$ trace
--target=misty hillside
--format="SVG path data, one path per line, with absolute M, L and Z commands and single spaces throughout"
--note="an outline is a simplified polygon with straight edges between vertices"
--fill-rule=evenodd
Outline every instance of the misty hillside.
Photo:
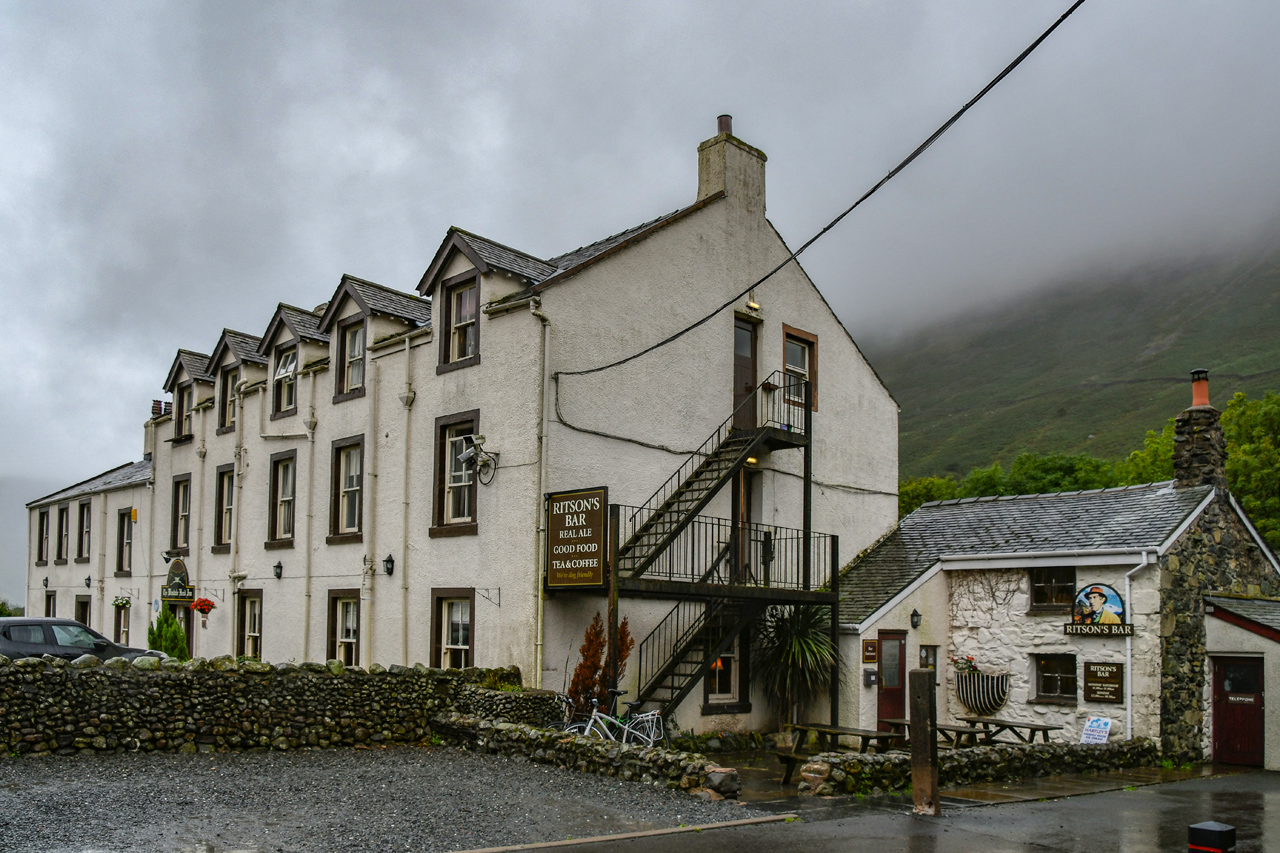
M 961 473 L 999 459 L 1006 467 L 1020 451 L 1081 453 L 1113 460 L 1140 446 L 1144 432 L 1161 426 L 1190 403 L 1189 371 L 1195 367 L 1209 368 L 1211 401 L 1221 409 L 1238 389 L 1252 396 L 1280 388 L 1280 249 L 1224 260 L 1079 281 L 922 330 L 886 346 L 867 341 L 863 348 L 900 405 L 900 476 Z

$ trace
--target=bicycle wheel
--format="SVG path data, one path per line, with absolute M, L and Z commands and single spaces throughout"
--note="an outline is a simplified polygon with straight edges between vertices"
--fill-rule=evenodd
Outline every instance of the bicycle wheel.
M 587 723 L 580 721 L 563 724 L 563 732 L 577 736 L 586 736 Z

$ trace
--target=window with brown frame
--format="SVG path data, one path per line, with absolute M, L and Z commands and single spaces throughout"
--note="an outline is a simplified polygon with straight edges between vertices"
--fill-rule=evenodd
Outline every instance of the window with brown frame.
M 37 533 L 37 555 L 36 566 L 47 565 L 49 557 L 50 518 L 48 509 L 43 509 L 38 512 Z
M 115 605 L 114 608 L 114 641 L 118 644 L 125 645 L 129 645 L 130 621 L 130 615 L 131 607 Z
M 433 588 L 431 592 L 432 610 L 432 639 L 431 654 L 432 666 L 438 668 L 463 668 L 475 665 L 474 652 L 474 631 L 475 593 L 474 588 Z
M 229 432 L 234 429 L 236 420 L 236 386 L 239 382 L 240 372 L 238 366 L 233 365 L 224 369 L 221 374 L 220 383 L 219 419 L 218 432 Z
M 57 617 L 57 599 L 56 592 L 46 592 L 45 596 L 44 617 Z
M 1035 673 L 1036 695 L 1032 701 L 1059 704 L 1077 704 L 1077 685 L 1076 656 L 1072 654 L 1046 654 L 1032 656 Z
M 237 617 L 239 629 L 237 640 L 237 655 L 260 660 L 262 655 L 262 589 L 242 589 L 237 593 L 238 603 L 238 612 Z
M 91 552 L 91 524 L 92 514 L 91 501 L 87 500 L 79 503 L 78 508 L 78 529 L 76 563 L 84 563 L 89 561 Z
M 272 384 L 272 419 L 297 414 L 297 380 L 299 347 L 296 341 L 276 348 Z
M 264 546 L 268 548 L 293 548 L 295 518 L 296 449 L 274 454 L 270 457 L 270 513 L 268 521 L 268 540 Z
M 193 434 L 193 428 L 194 388 L 192 383 L 188 382 L 177 387 L 174 392 L 174 440 L 190 439 Z
M 473 461 L 461 458 L 465 451 L 472 446 L 471 438 L 479 429 L 479 409 L 438 418 L 435 422 L 436 444 L 433 513 L 433 525 L 429 532 L 429 536 L 472 535 L 478 531 L 477 483 Z
M 133 510 L 131 507 L 119 510 L 117 518 L 116 576 L 131 574 L 132 564 L 133 536 Z
M 341 544 L 362 541 L 363 487 L 363 436 L 354 436 L 334 441 L 332 447 L 331 474 L 330 534 L 326 540 L 327 544 Z
M 1072 567 L 1031 568 L 1029 572 L 1030 594 L 1030 610 L 1054 613 L 1070 611 L 1076 592 L 1076 569 Z
M 478 276 L 472 271 L 444 281 L 440 286 L 439 299 L 442 309 L 441 327 L 445 334 L 441 335 L 440 363 L 437 369 L 438 373 L 479 363 L 479 321 L 480 289 Z
M 233 526 L 235 494 L 235 463 L 217 466 L 215 473 L 215 498 L 214 543 L 211 553 L 229 553 Z
M 750 655 L 746 653 L 750 648 L 749 634 L 743 632 L 712 664 L 703 680 L 703 698 L 702 715 L 738 713 L 747 713 L 751 711 L 749 676 Z
M 809 382 L 811 410 L 818 411 L 818 339 L 816 335 L 784 324 L 784 379 L 786 400 L 794 405 L 803 405 L 804 395 L 804 383 Z
M 359 665 L 360 656 L 360 601 L 358 588 L 328 590 L 328 659 L 336 659 L 349 666 Z
M 337 336 L 337 349 L 334 404 L 365 395 L 365 319 L 361 316 L 340 326 Z
M 171 532 L 170 550 L 173 555 L 186 556 L 189 552 L 191 500 L 191 474 L 186 474 L 173 477 Z
M 55 564 L 66 564 L 69 556 L 69 506 L 64 504 L 57 508 L 57 526 L 55 560 Z

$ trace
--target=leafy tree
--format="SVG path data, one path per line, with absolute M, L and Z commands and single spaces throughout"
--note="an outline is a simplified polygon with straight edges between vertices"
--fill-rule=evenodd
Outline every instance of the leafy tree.
M 1280 547 L 1280 395 L 1269 391 L 1262 399 L 1249 400 L 1243 392 L 1234 395 L 1221 419 L 1228 447 L 1226 470 L 1229 486 L 1259 531 L 1273 549 Z
M 1004 486 L 1006 494 L 1035 494 L 1105 488 L 1115 484 L 1112 464 L 1085 454 L 1072 455 L 1023 453 L 1017 457 L 1011 467 Z
M 1174 419 L 1170 418 L 1161 432 L 1148 431 L 1145 436 L 1142 449 L 1133 451 L 1126 459 L 1116 463 L 1115 468 L 1116 485 L 1132 485 L 1163 481 L 1173 479 L 1174 473 L 1172 458 L 1174 442 Z
M 830 687 L 830 668 L 838 662 L 838 651 L 832 642 L 830 634 L 830 608 L 813 605 L 771 606 L 762 618 L 756 631 L 752 661 L 766 696 L 779 713 L 779 722 L 795 721 L 800 708 L 815 699 L 823 689 Z
M 161 611 L 156 621 L 148 625 L 148 649 L 161 651 L 181 661 L 185 661 L 190 658 L 185 631 L 168 607 L 164 607 Z
M 998 461 L 986 468 L 973 468 L 958 484 L 958 497 L 973 497 L 1006 494 L 1005 487 L 1005 475 L 1002 467 Z
M 6 599 L 0 598 L 0 617 L 13 616 L 20 616 L 24 615 L 24 607 L 17 605 L 11 605 Z
M 904 517 L 926 502 L 951 499 L 958 496 L 956 481 L 946 477 L 917 477 L 901 481 L 899 485 L 899 518 Z

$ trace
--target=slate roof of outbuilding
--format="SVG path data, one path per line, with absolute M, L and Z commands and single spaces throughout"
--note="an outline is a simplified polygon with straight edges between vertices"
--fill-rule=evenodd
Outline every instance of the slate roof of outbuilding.
M 259 364 L 266 364 L 266 359 L 258 351 L 262 340 L 256 336 L 229 329 L 224 329 L 223 334 L 228 346 L 239 360 Z
M 1247 599 L 1230 597 L 1206 596 L 1205 602 L 1212 605 L 1274 630 L 1280 631 L 1280 601 L 1261 599 Z
M 351 276 L 347 276 L 346 280 L 370 309 L 376 313 L 402 318 L 424 324 L 429 324 L 431 317 L 431 301 Z
M 152 476 L 152 462 L 148 460 L 124 464 L 89 479 L 30 502 L 26 506 L 31 507 L 62 502 L 86 495 L 101 492 L 110 491 L 147 482 Z
M 1164 543 L 1212 491 L 1212 486 L 1178 488 L 1170 481 L 1118 488 L 1033 495 L 974 498 L 926 503 L 900 521 L 896 529 L 849 565 L 841 578 L 841 623 L 861 623 L 924 573 L 943 555 L 975 555 L 1156 547 Z

